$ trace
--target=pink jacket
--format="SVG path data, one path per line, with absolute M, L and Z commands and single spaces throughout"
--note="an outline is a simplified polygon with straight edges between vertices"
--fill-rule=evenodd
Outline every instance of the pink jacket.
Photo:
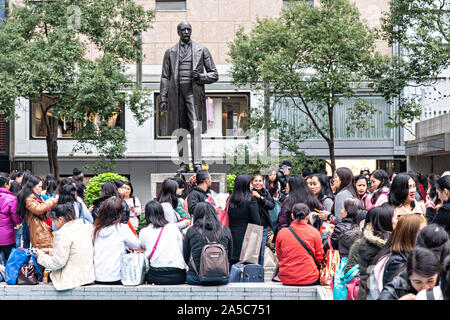
M 16 243 L 16 239 L 14 227 L 15 225 L 19 225 L 23 222 L 19 215 L 16 213 L 17 203 L 17 198 L 13 193 L 6 189 L 0 187 L 0 246 L 4 246 L 14 244 Z
M 381 192 L 377 199 L 376 199 L 375 203 L 372 204 L 372 200 L 373 194 L 368 197 L 367 205 L 366 209 L 369 210 L 375 207 L 381 206 L 382 204 L 388 202 L 389 198 L 388 199 L 389 193 L 389 188 L 387 187 L 383 187 Z M 378 190 L 374 191 L 377 192 Z

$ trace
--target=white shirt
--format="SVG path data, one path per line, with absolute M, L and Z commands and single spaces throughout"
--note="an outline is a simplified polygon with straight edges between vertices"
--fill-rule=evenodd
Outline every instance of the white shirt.
M 172 205 L 168 202 L 164 202 L 160 204 L 163 207 L 165 219 L 170 223 L 176 224 L 179 229 L 181 230 L 187 227 L 185 221 L 180 221 L 180 217 L 178 213 L 173 209 Z
M 186 269 L 186 266 L 183 255 L 183 237 L 179 229 L 176 224 L 168 223 L 165 226 L 155 251 L 150 262 L 152 267 L 172 267 L 182 269 Z M 152 224 L 147 227 L 142 229 L 139 234 L 139 238 L 142 246 L 145 247 L 145 258 L 146 270 L 148 271 L 149 267 L 149 263 L 148 259 L 158 238 L 161 228 L 155 228 Z
M 140 249 L 140 244 L 139 240 L 127 224 L 119 224 L 111 226 L 101 229 L 94 242 L 94 268 L 96 281 L 109 282 L 117 281 L 121 279 L 120 272 L 121 267 L 120 266 L 122 257 L 126 252 L 126 245 L 132 250 L 136 250 Z

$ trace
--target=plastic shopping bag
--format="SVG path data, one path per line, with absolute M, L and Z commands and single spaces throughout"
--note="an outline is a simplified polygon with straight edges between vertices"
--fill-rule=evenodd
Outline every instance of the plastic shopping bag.
M 17 248 L 13 248 L 7 262 L 5 266 L 5 282 L 10 285 L 15 285 L 18 277 L 20 268 L 24 265 L 28 265 L 31 257 L 35 267 L 35 270 L 40 270 L 35 256 L 30 249 Z M 38 271 L 37 275 L 39 281 L 42 281 L 42 276 Z
M 145 273 L 144 269 L 145 267 L 145 257 L 144 253 L 131 253 L 123 255 L 121 262 L 121 281 L 123 285 L 134 286 L 139 285 L 144 283 L 144 279 Z

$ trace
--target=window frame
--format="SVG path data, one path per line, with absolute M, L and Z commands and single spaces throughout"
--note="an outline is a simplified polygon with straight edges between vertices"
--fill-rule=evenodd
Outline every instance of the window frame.
M 251 91 L 228 92 L 226 91 L 216 91 L 212 92 L 205 92 L 205 98 L 211 95 L 234 95 L 238 96 L 239 95 L 243 95 L 247 96 L 248 103 L 247 108 L 248 111 L 251 105 Z M 156 109 L 156 113 L 153 121 L 154 127 L 153 134 L 154 132 L 154 140 L 176 140 L 176 136 L 158 136 L 157 132 L 158 126 L 157 128 L 158 123 L 157 122 L 159 118 L 158 111 L 159 113 L 159 106 L 157 111 Z M 206 137 L 202 136 L 201 139 L 204 140 L 248 140 L 250 136 L 230 136 L 210 137 L 206 136 Z M 159 90 L 154 92 L 154 106 L 157 106 L 157 98 L 160 94 Z
M 46 137 L 34 137 L 33 134 L 33 122 L 34 118 L 33 113 L 33 102 L 29 100 L 29 140 L 46 140 Z M 125 130 L 126 126 L 126 119 L 125 115 L 126 105 L 127 104 L 123 103 L 123 110 L 122 114 L 123 118 L 122 123 L 123 121 L 123 128 L 121 129 Z M 57 137 L 57 140 L 68 141 L 73 141 L 78 140 L 71 137 Z
M 291 5 L 294 5 L 296 1 L 297 2 L 302 1 L 306 2 L 310 2 L 310 5 L 313 6 L 315 5 L 314 0 L 282 0 L 282 9 L 286 10 L 290 8 L 289 7 L 290 5 L 288 3 L 291 2 L 293 3 Z
M 155 0 L 155 12 L 186 12 L 187 10 L 187 0 Z M 184 9 L 158 9 L 157 7 L 157 3 L 159 2 L 184 2 L 185 6 L 184 5 Z

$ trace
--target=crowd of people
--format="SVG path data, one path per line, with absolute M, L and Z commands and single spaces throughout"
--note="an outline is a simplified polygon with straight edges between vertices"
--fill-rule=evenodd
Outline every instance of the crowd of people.
M 258 264 L 265 266 L 265 253 L 269 250 L 278 265 L 278 277 L 282 284 L 304 286 L 320 284 L 320 267 L 328 250 L 337 250 L 341 258 L 347 258 L 344 273 L 359 265 L 359 282 L 358 299 L 401 300 L 430 299 L 449 299 L 450 263 L 450 172 L 425 176 L 417 172 L 400 173 L 389 175 L 383 170 L 362 170 L 356 177 L 349 168 L 339 167 L 330 178 L 324 172 L 311 174 L 307 169 L 301 174 L 291 174 L 291 163 L 284 160 L 279 169 L 271 169 L 263 174 L 239 174 L 234 181 L 234 188 L 224 209 L 217 203 L 210 173 L 201 169 L 188 182 L 181 173 L 165 180 L 155 198 L 143 205 L 133 193 L 133 187 L 130 181 L 111 181 L 103 183 L 100 195 L 89 208 L 84 201 L 84 187 L 82 170 L 74 169 L 74 176 L 57 180 L 50 173 L 44 180 L 30 172 L 0 173 L 0 259 L 6 264 L 13 248 L 34 248 L 41 274 L 45 269 L 51 270 L 50 278 L 57 291 L 90 284 L 121 284 L 121 260 L 127 252 L 143 252 L 145 257 L 145 281 L 151 284 L 206 284 L 199 276 L 202 251 L 206 244 L 218 243 L 226 250 L 230 267 L 239 262 L 248 223 L 263 227 Z M 223 285 L 229 283 L 226 278 L 208 285 Z M 145 216 L 145 227 L 141 228 L 139 218 Z

